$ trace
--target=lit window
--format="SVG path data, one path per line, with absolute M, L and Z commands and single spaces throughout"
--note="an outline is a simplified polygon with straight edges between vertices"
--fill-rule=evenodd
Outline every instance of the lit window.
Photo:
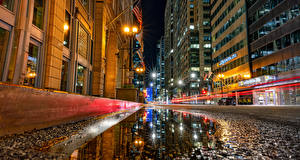
M 211 71 L 211 68 L 209 67 L 204 67 L 204 71 Z
M 199 44 L 191 44 L 190 48 L 199 48 Z
M 191 26 L 188 28 L 193 29 L 195 28 L 194 25 L 189 25 Z
M 211 44 L 204 44 L 204 48 L 211 48 Z
M 200 71 L 199 67 L 191 67 L 191 71 Z
M 209 21 L 203 21 L 203 25 L 206 26 L 210 25 Z

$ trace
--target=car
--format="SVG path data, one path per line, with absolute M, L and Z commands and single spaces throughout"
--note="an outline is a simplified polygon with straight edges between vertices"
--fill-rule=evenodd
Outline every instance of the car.
M 236 105 L 235 99 L 233 98 L 221 98 L 218 102 L 219 105 Z

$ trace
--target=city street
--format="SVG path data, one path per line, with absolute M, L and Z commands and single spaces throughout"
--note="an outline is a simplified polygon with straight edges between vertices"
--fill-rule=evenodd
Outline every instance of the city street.
M 112 119 L 94 117 L 86 120 L 50 127 L 45 129 L 29 131 L 22 134 L 9 135 L 0 138 L 0 150 L 1 152 L 0 159 L 35 159 L 55 158 L 86 159 L 87 157 L 99 159 L 112 159 L 116 158 L 125 159 L 173 159 L 177 158 L 184 159 L 205 159 L 209 158 L 218 159 L 300 159 L 300 108 L 297 106 L 282 106 L 278 107 L 264 106 L 208 106 L 186 105 L 153 106 L 149 105 L 134 114 L 117 114 L 107 117 Z M 99 124 L 103 126 L 99 130 L 93 129 L 94 133 L 87 134 L 91 129 Z M 121 123 L 107 123 L 111 121 L 117 122 L 125 118 Z M 103 124 L 107 130 L 104 133 Z
M 291 159 L 300 160 L 300 0 L 0 0 L 0 160 L 62 159 L 79 160 L 93 159 L 120 160 L 226 159 Z

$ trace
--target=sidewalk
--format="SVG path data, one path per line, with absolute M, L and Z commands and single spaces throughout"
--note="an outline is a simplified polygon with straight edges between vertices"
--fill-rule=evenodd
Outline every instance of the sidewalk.
M 22 132 L 34 129 L 38 129 L 60 124 L 81 120 L 89 117 L 101 115 L 114 112 L 136 110 L 140 108 L 142 104 L 133 102 L 86 96 L 55 92 L 19 86 L 13 86 L 0 84 L 0 136 L 3 135 L 15 133 L 22 133 Z

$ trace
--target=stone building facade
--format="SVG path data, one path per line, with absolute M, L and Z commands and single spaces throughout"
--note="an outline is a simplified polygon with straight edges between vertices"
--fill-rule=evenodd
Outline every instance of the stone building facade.
M 0 82 L 9 83 L 40 88 L 70 92 L 87 95 L 102 96 L 115 98 L 116 92 L 116 87 L 120 87 L 127 81 L 128 77 L 124 66 L 128 66 L 128 50 L 123 49 L 128 43 L 128 38 L 122 34 L 122 25 L 128 24 L 132 24 L 132 14 L 130 10 L 126 12 L 116 20 L 112 21 L 116 16 L 132 5 L 133 0 L 117 1 L 119 0 L 2 0 L 0 6 Z

